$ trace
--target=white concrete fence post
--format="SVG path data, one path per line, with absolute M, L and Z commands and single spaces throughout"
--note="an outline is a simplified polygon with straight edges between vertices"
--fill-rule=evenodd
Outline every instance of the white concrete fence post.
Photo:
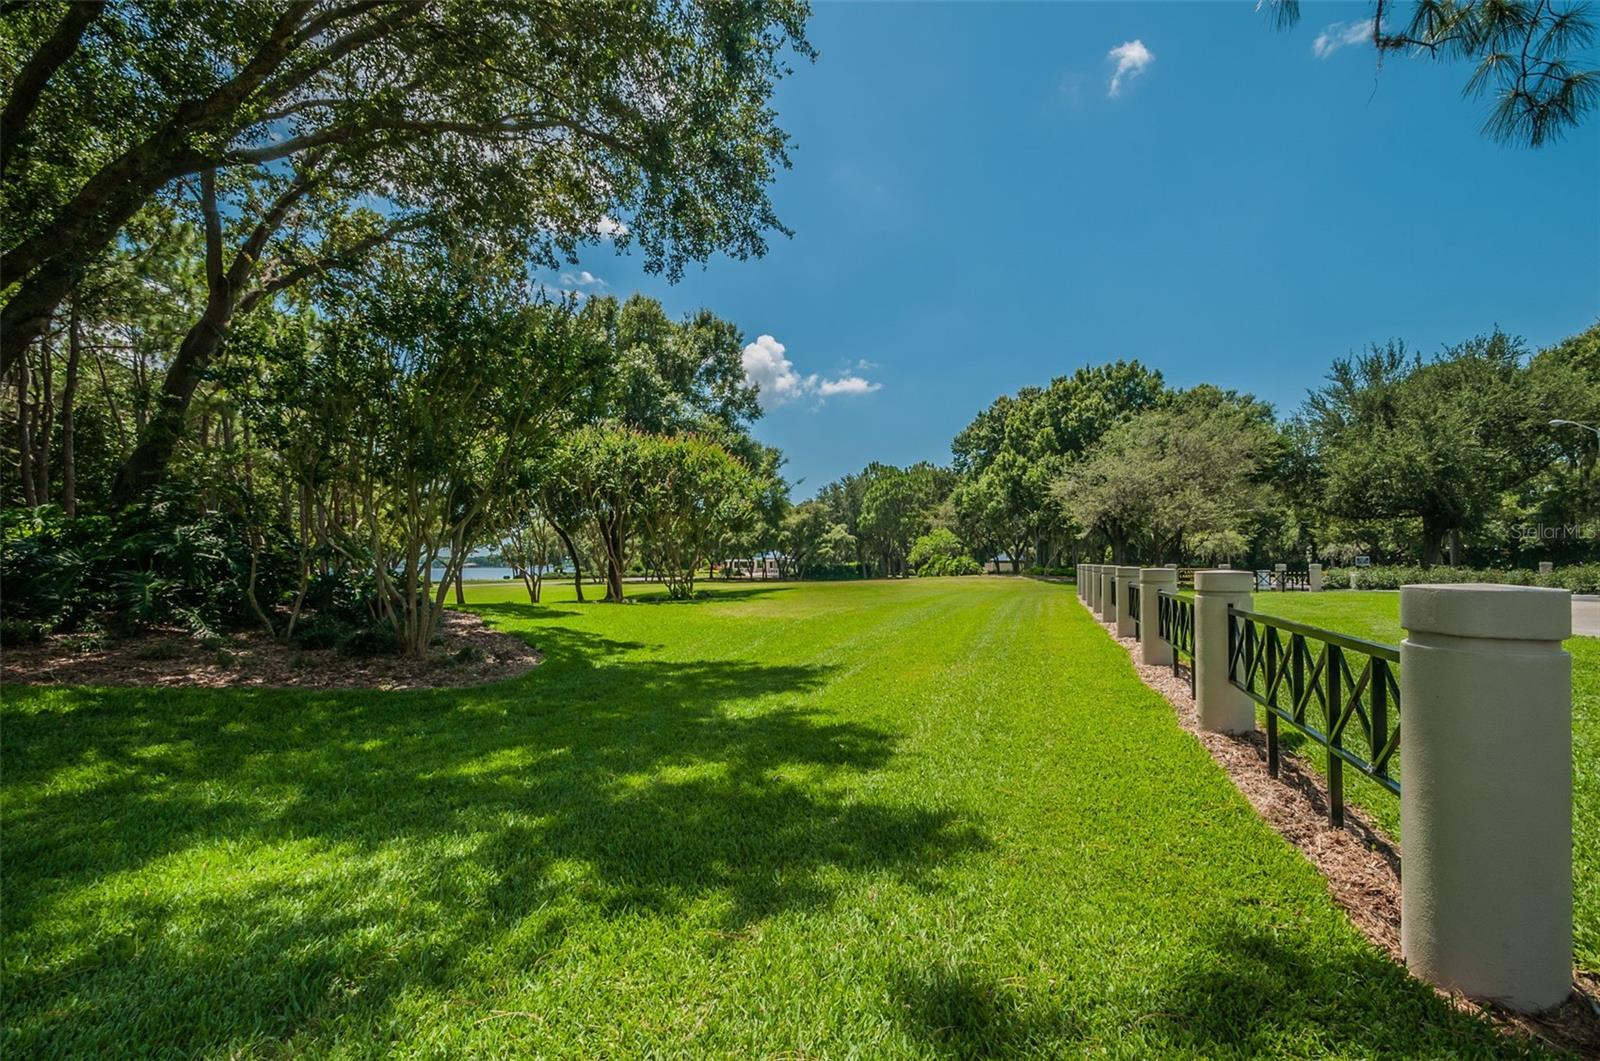
M 1117 600 L 1116 577 L 1118 569 L 1116 565 L 1105 565 L 1102 570 L 1102 586 L 1101 617 L 1104 622 L 1114 624 L 1117 618 Z
M 1436 985 L 1526 1012 L 1561 1003 L 1570 992 L 1572 965 L 1572 661 L 1560 643 L 1572 634 L 1570 594 L 1564 590 L 1472 584 L 1407 586 L 1401 590 L 1400 686 L 1404 725 L 1401 825 L 1403 850 L 1401 946 L 1410 972 Z
M 1142 569 L 1140 573 L 1140 630 L 1139 634 L 1141 662 L 1148 665 L 1169 665 L 1173 662 L 1171 646 L 1159 637 L 1159 603 L 1158 594 L 1163 591 L 1176 595 L 1178 584 L 1177 570 L 1168 567 Z
M 1247 610 L 1253 605 L 1254 572 L 1221 569 L 1196 572 L 1195 578 L 1195 691 L 1196 707 L 1202 727 L 1213 732 L 1243 733 L 1255 730 L 1255 704 L 1245 693 L 1231 685 L 1228 679 L 1228 606 L 1232 605 Z
M 1308 563 L 1308 589 L 1312 592 L 1322 592 L 1324 587 L 1323 567 L 1320 563 Z
M 1081 601 L 1084 592 L 1083 571 L 1084 565 L 1081 563 L 1075 564 L 1075 573 L 1074 577 L 1075 591 Z
M 1121 566 L 1117 569 L 1117 588 L 1118 596 L 1117 637 L 1129 639 L 1135 637 L 1134 621 L 1130 604 L 1131 597 L 1138 594 L 1141 568 L 1134 566 Z
M 1098 566 L 1094 564 L 1088 564 L 1085 569 L 1087 582 L 1086 602 L 1091 612 L 1098 611 Z
M 1538 565 L 1538 572 L 1543 575 L 1553 573 L 1554 565 L 1552 561 L 1540 561 Z

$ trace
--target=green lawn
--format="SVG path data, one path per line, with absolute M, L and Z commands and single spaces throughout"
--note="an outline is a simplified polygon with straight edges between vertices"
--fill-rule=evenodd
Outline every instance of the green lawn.
M 1574 697 L 1574 862 L 1576 961 L 1583 968 L 1600 971 L 1600 639 L 1576 636 L 1565 643 L 1573 659 Z M 1399 625 L 1399 592 L 1347 591 L 1321 593 L 1256 593 L 1256 610 L 1364 638 L 1398 645 L 1404 634 Z M 1348 796 L 1373 814 L 1392 836 L 1399 837 L 1399 800 L 1373 784 L 1358 782 L 1356 773 L 1346 770 Z M 1307 756 L 1314 762 L 1321 763 L 1317 755 Z
M 4 1056 L 161 1054 L 910 1056 L 991 1054 L 1477 1056 L 1515 1049 L 1478 1020 L 1455 1012 L 1367 944 L 1330 900 L 1317 872 L 1264 825 L 1075 599 L 1071 586 L 1023 580 L 966 580 L 718 588 L 710 601 L 622 606 L 518 603 L 512 586 L 474 587 L 475 606 L 545 649 L 549 661 L 524 680 L 435 694 L 6 689 L 2 710 Z

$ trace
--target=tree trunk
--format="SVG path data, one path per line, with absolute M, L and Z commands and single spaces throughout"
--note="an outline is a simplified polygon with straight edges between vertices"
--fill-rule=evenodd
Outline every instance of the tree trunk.
M 1441 562 L 1443 549 L 1442 545 L 1445 532 L 1443 528 L 1425 517 L 1422 530 L 1423 542 L 1421 564 L 1425 569 L 1437 565 Z
M 62 501 L 65 512 L 70 517 L 76 516 L 75 433 L 75 400 L 78 384 L 82 345 L 81 321 L 77 307 L 74 303 L 70 314 L 68 339 L 69 351 L 61 403 L 62 440 L 61 445 L 62 471 Z
M 206 242 L 207 302 L 201 317 L 186 335 L 164 379 L 158 407 L 131 454 L 119 469 L 113 489 L 113 503 L 120 507 L 136 500 L 147 488 L 159 482 L 182 434 L 187 410 L 197 386 L 205 376 L 267 244 L 295 204 L 313 189 L 316 162 L 313 158 L 279 194 L 235 252 L 233 261 L 224 268 L 221 217 L 217 201 L 214 169 L 200 175 Z M 262 292 L 259 288 L 246 299 L 247 309 Z
M 208 302 L 205 312 L 185 337 L 165 377 L 158 405 L 132 452 L 119 469 L 113 489 L 112 503 L 119 508 L 136 502 L 149 487 L 158 483 L 183 433 L 185 415 L 196 388 L 204 377 L 221 341 L 235 301 L 225 292 L 217 292 Z
M 622 602 L 624 598 L 622 547 L 623 536 L 620 524 L 620 517 L 614 515 L 609 518 L 600 520 L 600 531 L 606 555 L 606 589 L 605 600 L 609 602 Z
M 574 572 L 574 586 L 577 603 L 585 603 L 582 582 L 582 571 L 580 558 L 571 538 L 567 532 L 557 524 L 552 521 L 551 525 L 562 543 L 572 561 Z
M 23 489 L 25 505 L 37 508 L 38 502 L 33 464 L 32 412 L 29 392 L 30 386 L 30 373 L 27 358 L 23 357 L 17 363 L 17 375 L 16 379 L 19 468 L 19 476 Z
M 1460 565 L 1461 541 L 1460 528 L 1451 528 L 1449 535 L 1449 565 L 1453 568 Z
M 54 365 L 50 337 L 47 331 L 40 344 L 41 359 L 36 381 L 40 387 L 34 407 L 35 418 L 32 431 L 35 447 L 34 468 L 36 480 L 35 491 L 39 504 L 49 504 L 50 490 L 50 459 L 52 435 L 55 418 L 53 375 Z
M 458 607 L 466 605 L 464 593 L 463 580 L 463 572 L 458 568 L 454 580 L 454 595 L 455 603 Z

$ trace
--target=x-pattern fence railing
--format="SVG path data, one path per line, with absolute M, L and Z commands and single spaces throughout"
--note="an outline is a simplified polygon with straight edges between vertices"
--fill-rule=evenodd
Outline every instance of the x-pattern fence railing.
M 1127 587 L 1125 595 L 1125 607 L 1132 622 L 1135 641 L 1140 638 L 1140 611 L 1141 607 L 1140 596 L 1140 589 L 1138 585 L 1130 583 Z
M 1391 768 L 1397 766 L 1400 741 L 1400 701 L 1397 674 L 1399 648 L 1356 638 L 1229 606 L 1228 613 L 1229 682 L 1265 708 L 1269 774 L 1279 775 L 1279 721 L 1286 722 L 1326 749 L 1330 822 L 1337 827 L 1343 824 L 1343 766 L 1348 764 L 1397 796 L 1401 787 Z
M 1194 667 L 1195 633 L 1194 605 L 1192 600 L 1162 590 L 1158 594 L 1158 636 L 1172 648 L 1172 665 L 1175 676 L 1180 673 L 1180 657 L 1187 657 L 1190 692 L 1194 693 Z
M 1284 571 L 1268 570 L 1259 570 L 1255 572 L 1257 590 L 1272 591 L 1310 591 L 1310 576 L 1307 570 L 1288 570 Z

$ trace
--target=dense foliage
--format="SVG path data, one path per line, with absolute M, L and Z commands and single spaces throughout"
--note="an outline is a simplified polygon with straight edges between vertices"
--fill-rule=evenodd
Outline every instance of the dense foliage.
M 473 548 L 510 550 L 531 591 L 555 564 L 605 571 L 608 599 L 621 600 L 624 574 L 647 568 L 690 593 L 695 569 L 720 550 L 771 548 L 787 503 L 778 454 L 749 437 L 759 405 L 741 370 L 739 329 L 705 310 L 675 322 L 652 299 L 552 298 L 531 272 L 572 258 L 581 244 L 607 241 L 641 250 L 647 269 L 676 276 L 687 261 L 760 254 L 779 223 L 766 193 L 788 150 L 769 99 L 791 56 L 808 58 L 804 4 L 790 0 L 617 6 L 490 0 L 338 2 L 334 0 L 7 3 L 0 55 L 7 86 L 3 117 L 3 457 L 8 465 L 5 582 L 10 637 L 109 624 L 257 625 L 278 639 L 427 652 L 450 587 Z
M 1394 341 L 1334 362 L 1325 383 L 1285 420 L 1255 397 L 1204 385 L 1178 391 L 1137 361 L 1098 365 L 998 398 L 954 438 L 952 468 L 870 466 L 825 487 L 790 518 L 784 540 L 802 575 L 815 571 L 825 535 L 854 542 L 856 567 L 863 574 L 893 575 L 922 569 L 909 544 L 935 534 L 973 560 L 1017 572 L 1069 572 L 1076 560 L 1264 566 L 1279 562 L 1346 564 L 1361 554 L 1380 564 L 1413 563 L 1532 572 L 1540 560 L 1565 568 L 1600 561 L 1600 441 L 1580 425 L 1600 425 L 1600 324 L 1540 352 L 1497 330 L 1422 359 Z M 1590 580 L 1576 571 L 1548 584 L 1586 588 Z

